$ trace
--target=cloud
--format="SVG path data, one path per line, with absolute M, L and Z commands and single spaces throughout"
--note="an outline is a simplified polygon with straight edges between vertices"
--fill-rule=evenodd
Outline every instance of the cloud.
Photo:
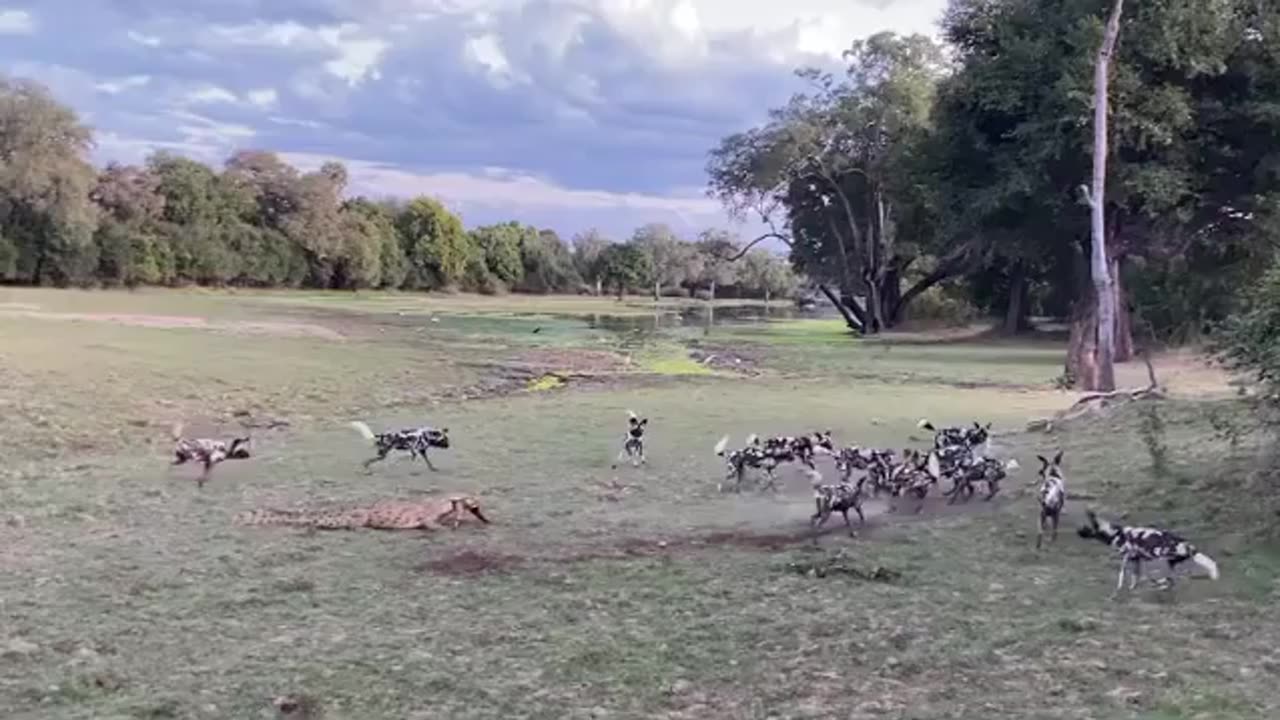
M 40 27 L 0 44 L 0 68 L 42 81 L 92 121 L 99 134 L 98 158 L 140 159 L 148 148 L 165 148 L 219 163 L 234 147 L 277 149 L 301 164 L 315 158 L 345 159 L 360 191 L 376 195 L 426 192 L 450 199 L 471 223 L 521 217 L 569 233 L 592 224 L 619 236 L 649 219 L 663 219 L 689 231 L 726 221 L 719 208 L 701 195 L 706 153 L 721 137 L 756 123 L 798 88 L 791 70 L 811 63 L 834 68 L 851 40 L 881 30 L 931 33 L 946 0 L 792 0 L 786 4 L 711 0 L 269 0 L 40 0 Z
M 36 24 L 32 15 L 25 10 L 0 8 L 0 35 L 22 35 L 31 34 L 36 31 Z

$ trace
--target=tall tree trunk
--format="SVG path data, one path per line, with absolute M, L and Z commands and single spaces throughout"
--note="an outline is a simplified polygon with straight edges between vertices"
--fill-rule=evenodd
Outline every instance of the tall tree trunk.
M 1124 0 L 1114 0 L 1096 62 L 1094 95 L 1095 105 L 1094 128 L 1093 175 L 1088 197 L 1091 213 L 1091 271 L 1096 297 L 1097 332 L 1096 337 L 1096 374 L 1084 388 L 1097 391 L 1110 391 L 1115 389 L 1114 363 L 1116 299 L 1111 277 L 1110 258 L 1107 252 L 1105 213 L 1106 204 L 1105 187 L 1108 146 L 1108 89 L 1111 60 L 1119 32 Z
M 864 332 L 864 323 L 853 312 L 850 305 L 845 304 L 842 298 L 837 296 L 826 284 L 819 284 L 818 289 L 823 293 L 842 316 L 847 325 L 853 332 L 861 334 Z
M 1082 288 L 1072 308 L 1067 360 L 1065 371 L 1066 376 L 1072 385 L 1088 387 L 1093 383 L 1097 376 L 1096 354 L 1097 324 L 1096 297 L 1090 289 Z
M 597 277 L 595 281 L 595 295 L 600 297 L 603 293 L 602 286 L 602 278 Z
M 879 281 L 880 319 L 885 329 L 893 328 L 896 323 L 894 313 L 901 301 L 902 293 L 899 267 L 895 264 L 884 269 Z
M 710 281 L 709 296 L 710 301 L 714 302 L 716 298 L 717 283 L 714 279 Z
M 771 292 L 769 288 L 765 286 L 764 291 L 764 303 L 767 309 L 768 305 L 769 307 L 771 296 Z
M 1024 321 L 1027 311 L 1027 293 L 1026 268 L 1024 263 L 1020 260 L 1015 262 L 1010 280 L 1009 295 L 1003 331 L 1005 335 L 1016 335 L 1024 329 L 1025 325 Z
M 1129 308 L 1128 298 L 1122 280 L 1122 257 L 1117 256 L 1112 259 L 1110 271 L 1114 291 L 1116 314 L 1114 352 L 1114 361 L 1119 362 L 1129 362 L 1134 356 L 1134 344 L 1132 330 L 1132 318 Z
M 653 299 L 655 303 L 660 300 L 661 282 L 655 279 L 653 289 Z

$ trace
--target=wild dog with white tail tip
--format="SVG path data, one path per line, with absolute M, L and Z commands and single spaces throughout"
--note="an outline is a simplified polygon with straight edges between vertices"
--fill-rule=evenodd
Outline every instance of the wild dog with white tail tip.
M 634 411 L 628 410 L 628 430 L 624 436 L 622 448 L 612 467 L 616 469 L 617 463 L 628 457 L 634 466 L 646 463 L 643 437 L 649 418 L 640 418 Z
M 1051 542 L 1056 542 L 1060 517 L 1066 501 L 1065 479 L 1061 470 L 1063 455 L 1061 449 L 1051 461 L 1042 456 L 1036 455 L 1042 465 L 1039 471 L 1041 482 L 1038 493 L 1038 499 L 1040 507 L 1036 548 L 1041 549 L 1046 524 L 1051 525 Z
M 740 492 L 745 473 L 748 468 L 764 470 L 769 479 L 768 485 L 773 485 L 773 471 L 777 463 L 765 450 L 756 435 L 752 434 L 747 439 L 743 448 L 726 453 L 729 440 L 728 434 L 720 439 L 714 447 L 714 451 L 717 456 L 725 458 L 726 464 L 726 477 L 719 484 L 718 489 L 723 493 L 726 482 L 733 480 L 735 492 Z
M 202 487 L 209 478 L 213 467 L 227 459 L 246 459 L 250 457 L 250 438 L 246 436 L 227 441 L 204 438 L 183 438 L 183 423 L 176 423 L 171 430 L 171 436 L 175 442 L 173 467 L 192 461 L 202 462 L 203 470 L 197 481 L 198 487 Z
M 373 443 L 377 455 L 363 462 L 363 466 L 367 471 L 373 463 L 384 460 L 393 450 L 409 452 L 411 459 L 420 457 L 432 471 L 436 470 L 428 456 L 429 448 L 449 449 L 450 443 L 447 428 L 438 429 L 428 426 L 424 426 L 380 433 L 374 433 L 365 422 L 353 421 L 349 425 L 360 433 L 362 437 Z
M 1119 525 L 1099 518 L 1091 509 L 1086 512 L 1089 524 L 1078 529 L 1079 537 L 1099 540 L 1116 549 L 1122 558 L 1114 597 L 1122 590 L 1126 574 L 1130 574 L 1129 591 L 1134 590 L 1141 576 L 1142 562 L 1166 561 L 1169 571 L 1167 575 L 1155 582 L 1164 589 L 1171 589 L 1174 583 L 1173 575 L 1177 567 L 1188 560 L 1205 570 L 1211 579 L 1216 580 L 1220 577 L 1216 562 L 1183 538 L 1171 532 L 1155 528 Z

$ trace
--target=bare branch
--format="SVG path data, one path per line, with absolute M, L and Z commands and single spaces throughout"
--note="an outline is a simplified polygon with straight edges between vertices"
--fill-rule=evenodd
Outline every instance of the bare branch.
M 751 241 L 746 245 L 736 254 L 726 258 L 726 262 L 733 262 L 738 260 L 745 256 L 751 248 L 763 241 L 770 239 L 776 239 L 791 247 L 794 243 L 791 239 L 775 231 L 770 231 L 759 236 Z

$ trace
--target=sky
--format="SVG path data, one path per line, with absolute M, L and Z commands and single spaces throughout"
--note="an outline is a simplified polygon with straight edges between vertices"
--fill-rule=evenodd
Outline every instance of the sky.
M 946 0 L 283 0 L 0 0 L 0 71 L 42 82 L 96 130 L 95 162 L 139 162 L 155 149 L 169 149 L 218 166 L 237 148 L 269 149 L 305 170 L 334 158 L 347 164 L 351 194 L 438 197 L 470 226 L 515 219 L 570 235 L 593 226 L 620 240 L 646 222 L 664 222 L 690 237 L 706 227 L 727 227 L 748 237 L 757 227 L 734 224 L 704 191 L 706 154 L 723 136 L 752 127 L 800 87 L 792 71 L 801 66 L 836 67 L 850 40 L 884 30 L 935 35 Z

